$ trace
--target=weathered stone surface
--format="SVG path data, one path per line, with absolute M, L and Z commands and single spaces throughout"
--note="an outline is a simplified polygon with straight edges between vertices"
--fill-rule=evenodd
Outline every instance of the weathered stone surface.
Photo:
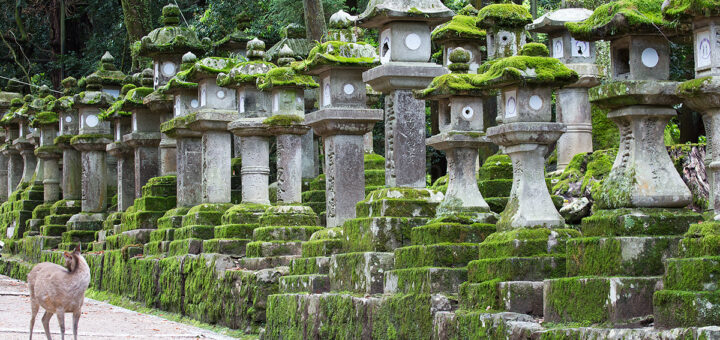
M 330 285 L 333 291 L 348 291 L 367 294 L 377 294 L 383 292 L 383 287 L 385 272 L 393 269 L 393 254 L 380 252 L 359 252 L 355 253 L 340 254 L 332 256 L 329 265 L 329 273 Z
M 457 294 L 460 284 L 468 279 L 468 270 L 464 268 L 445 268 L 421 267 L 419 268 L 395 269 L 385 273 L 384 293 L 397 293 L 434 294 L 438 293 L 451 294 Z
M 279 279 L 279 293 L 297 293 L 304 292 L 312 294 L 318 294 L 328 292 L 330 289 L 330 282 L 327 275 L 317 274 L 310 274 L 306 275 L 294 275 L 284 276 Z
M 602 275 L 613 276 L 617 275 L 626 276 L 638 276 L 661 275 L 665 272 L 664 263 L 670 258 L 677 256 L 680 237 L 669 237 L 624 237 L 602 238 L 596 237 L 572 239 L 567 241 L 567 276 Z
M 585 197 L 581 197 L 576 199 L 569 204 L 561 208 L 559 212 L 566 222 L 573 224 L 578 223 L 585 217 L 589 216 L 591 212 L 591 204 L 589 200 Z

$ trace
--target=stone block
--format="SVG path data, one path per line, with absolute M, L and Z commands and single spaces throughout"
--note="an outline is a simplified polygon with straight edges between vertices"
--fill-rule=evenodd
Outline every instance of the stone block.
M 42 235 L 47 236 L 62 236 L 63 233 L 67 231 L 67 226 L 65 225 L 46 225 L 42 227 Z
M 571 277 L 571 278 L 544 280 L 544 318 L 546 322 L 581 322 L 598 323 L 607 322 L 616 324 L 626 322 L 630 319 L 649 316 L 653 314 L 653 294 L 661 283 L 661 277 Z
M 287 255 L 300 255 L 302 251 L 302 242 L 297 241 L 293 242 L 281 241 L 272 241 L 268 242 L 260 241 L 252 242 L 247 244 L 246 255 L 248 257 L 269 257 Z
M 215 204 L 205 204 L 201 204 L 193 207 L 188 211 L 183 220 L 183 226 L 198 225 L 206 225 L 215 226 L 222 225 L 221 220 L 224 213 L 234 205 L 229 203 Z
M 260 257 L 256 257 L 252 258 L 246 257 L 239 260 L 239 267 L 246 270 L 253 271 L 281 267 L 285 266 L 289 266 L 292 261 L 299 258 L 299 255 L 280 255 L 282 256 Z M 247 247 L 246 250 L 247 253 Z
M 180 207 L 173 209 L 169 210 L 164 214 L 162 218 L 158 219 L 158 229 L 177 228 L 182 227 L 183 220 L 189 209 L 185 207 Z
M 175 207 L 176 200 L 175 196 L 162 197 L 150 196 L 143 196 L 143 197 L 135 199 L 134 204 L 136 211 L 166 211 Z
M 291 260 L 289 264 L 290 270 L 290 275 L 322 274 L 328 274 L 330 269 L 331 257 L 320 256 L 322 257 L 296 258 Z
M 187 239 L 183 239 L 177 240 L 170 242 L 169 247 L 169 252 L 170 256 L 174 256 L 192 254 L 198 254 L 202 252 L 203 239 L 195 239 L 189 238 Z
M 435 294 L 439 293 L 452 294 L 457 294 L 459 290 L 459 285 L 468 280 L 468 270 L 464 268 L 444 268 L 422 267 L 420 268 L 412 268 L 392 270 L 385 273 L 384 289 L 384 293 L 398 293 Z
M 146 256 L 155 256 L 164 254 L 169 252 L 169 246 L 171 242 L 169 241 L 152 241 L 145 244 L 143 248 L 143 254 Z
M 72 216 L 71 214 L 63 214 L 61 215 L 52 215 L 46 216 L 44 220 L 46 225 L 65 225 L 67 222 Z
M 458 296 L 460 308 L 464 310 L 491 310 L 495 311 L 504 310 L 500 304 L 499 292 L 497 287 L 500 280 L 491 280 L 479 283 L 465 282 L 460 285 L 459 288 Z
M 359 218 L 346 221 L 343 226 L 345 239 L 348 252 L 369 251 L 377 251 L 384 252 L 391 251 L 397 248 L 411 245 L 411 230 L 415 227 L 423 225 L 429 220 L 425 218 L 374 217 L 376 218 Z
M 653 298 L 653 308 L 655 320 L 655 327 L 662 329 L 686 327 L 716 326 L 720 324 L 720 292 L 716 291 L 691 291 L 662 290 L 655 292 Z
M 157 230 L 153 230 L 150 234 L 150 241 L 153 242 L 166 241 L 170 241 L 174 240 L 174 235 L 175 229 L 155 229 Z
M 720 256 L 710 256 L 712 257 L 692 258 L 675 258 L 667 259 L 664 280 L 664 289 L 669 290 L 698 291 L 715 291 L 720 289 Z
M 307 241 L 314 232 L 324 229 L 323 227 L 319 226 L 276 226 L 274 227 L 261 227 L 253 230 L 253 239 L 257 241 L 288 240 L 287 241 L 293 240 Z
M 538 281 L 551 278 L 563 277 L 565 273 L 565 265 L 566 261 L 564 256 L 545 256 L 543 257 L 515 257 L 483 259 L 472 261 L 467 265 L 468 273 L 468 281 L 476 283 L 497 279 L 504 281 Z
M 584 236 L 636 236 L 645 235 L 649 236 L 660 235 L 679 235 L 685 233 L 691 224 L 696 223 L 702 220 L 702 215 L 686 209 L 682 209 L 620 208 L 622 209 L 604 210 L 596 210 L 592 216 L 583 219 L 580 228 Z
M 180 240 L 184 239 L 193 238 L 204 240 L 211 239 L 214 237 L 214 226 L 210 225 L 192 225 L 190 226 L 186 226 L 175 230 L 174 235 L 174 240 Z
M 582 276 L 586 275 L 609 276 L 643 276 L 662 275 L 664 271 L 664 262 L 669 258 L 677 256 L 680 237 L 623 237 L 605 238 L 595 237 L 571 239 L 567 241 L 567 276 Z
M 478 260 L 478 245 L 470 243 L 447 243 L 443 244 L 423 245 L 410 246 L 395 249 L 394 254 L 394 265 L 395 269 L 411 268 L 418 267 L 466 267 L 469 261 Z
M 507 178 L 495 179 L 481 180 L 477 182 L 480 191 L 483 197 L 509 197 L 512 185 L 512 177 Z
M 330 291 L 330 283 L 328 275 L 316 274 L 310 274 L 306 275 L 294 275 L 284 276 L 279 278 L 279 293 L 299 293 L 303 292 L 313 294 L 318 294 Z
M 138 229 L 156 229 L 158 219 L 164 216 L 164 211 L 139 211 L 134 213 L 124 214 L 121 230 L 126 231 Z
M 266 205 L 242 203 L 234 206 L 225 211 L 221 220 L 223 224 L 258 224 L 261 216 L 262 216 L 269 206 Z
M 154 184 L 152 185 L 145 185 L 142 189 L 142 195 L 145 196 L 160 196 L 158 197 L 175 196 L 176 194 L 176 185 L 168 184 Z
M 303 242 L 302 247 L 302 256 L 305 257 L 330 256 L 330 255 L 337 254 L 343 252 L 344 246 L 344 241 L 337 239 L 326 239 L 324 240 L 315 240 Z
M 70 230 L 62 234 L 62 243 L 76 243 L 80 242 L 87 243 L 91 242 L 95 240 L 95 231 L 83 230 Z
M 257 224 L 228 224 L 226 225 L 216 226 L 214 232 L 215 238 L 245 238 L 249 239 L 253 237 L 253 230 L 260 226 Z
M 567 240 L 575 237 L 579 237 L 580 233 L 575 230 L 569 229 L 553 229 L 541 228 L 529 229 L 523 228 L 495 233 L 487 237 L 479 246 L 479 254 L 481 259 L 509 257 L 528 257 L 547 254 L 561 254 L 565 253 Z
M 331 287 L 333 291 L 348 291 L 366 294 L 375 294 L 382 293 L 384 288 L 384 281 L 386 272 L 393 269 L 393 260 L 394 256 L 392 253 L 374 252 L 357 252 L 353 253 L 340 254 L 332 256 L 329 266 L 329 275 Z
M 318 218 L 316 213 L 310 207 L 304 206 L 281 205 L 268 208 L 260 219 L 260 224 L 263 226 L 311 226 L 318 225 Z
M 150 233 L 155 229 L 135 229 L 137 230 L 125 231 L 119 235 L 121 239 L 120 243 L 120 247 L 127 245 L 143 244 L 150 241 Z
M 496 227 L 491 224 L 484 224 L 480 223 L 468 225 L 457 223 L 433 223 L 426 225 L 412 228 L 411 233 L 411 240 L 414 245 L 443 243 L 447 242 L 454 243 L 480 243 L 484 241 L 486 237 L 496 231 Z
M 55 203 L 52 208 L 52 213 L 56 215 L 71 215 L 79 213 L 81 210 L 81 201 L 77 200 L 62 200 Z
M 681 241 L 679 247 L 679 254 L 683 257 L 694 257 L 711 256 L 720 254 L 720 223 L 712 221 L 692 225 Z
M 211 239 L 209 240 L 204 240 L 202 249 L 204 253 L 214 253 L 237 256 L 245 256 L 246 246 L 252 240 L 246 239 Z
M 314 202 L 325 202 L 325 191 L 323 190 L 312 190 L 310 191 L 306 191 L 302 193 L 302 201 L 303 203 Z

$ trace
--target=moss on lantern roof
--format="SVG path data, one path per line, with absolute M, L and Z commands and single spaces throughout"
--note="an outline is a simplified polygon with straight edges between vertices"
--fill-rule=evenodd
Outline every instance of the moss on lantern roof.
M 264 57 L 266 61 L 275 61 L 278 59 L 280 50 L 286 45 L 294 52 L 294 56 L 298 57 L 305 58 L 315 46 L 313 42 L 307 39 L 303 38 L 282 38 L 277 44 L 273 45 L 270 49 L 265 52 L 265 57 Z
M 60 112 L 64 112 L 72 109 L 74 101 L 73 96 L 63 96 L 47 104 L 46 107 L 47 110 L 59 113 Z
M 92 74 L 99 76 L 102 81 L 102 85 L 106 85 L 121 86 L 125 84 L 126 76 L 122 71 L 116 70 L 109 70 L 102 66 L 102 65 Z
M 181 54 L 189 51 L 197 54 L 201 54 L 209 48 L 211 43 L 209 39 L 200 40 L 192 29 L 183 26 L 167 25 L 154 30 L 133 45 L 134 52 L 143 57 L 153 57 L 165 54 Z
M 22 98 L 22 97 L 19 93 L 11 92 L 0 91 L 0 106 L 10 106 L 10 104 L 12 100 L 17 98 L 18 99 Z
M 720 0 L 669 0 L 666 6 L 664 6 L 662 10 L 665 16 L 674 19 L 678 19 L 686 21 L 695 17 L 703 17 L 720 16 Z
M 537 56 L 519 55 L 490 61 L 480 66 L 477 76 L 472 78 L 472 83 L 477 86 L 494 88 L 511 84 L 518 83 L 524 85 L 535 85 L 553 87 L 561 86 L 573 83 L 578 80 L 578 74 L 574 71 L 568 68 L 559 60 L 554 58 Z
M 216 57 L 207 57 L 198 61 L 191 67 L 187 70 L 187 74 L 183 77 L 189 81 L 193 81 L 209 77 L 217 77 L 218 74 L 223 73 L 227 73 L 238 63 L 237 59 Z
M 43 111 L 36 114 L 33 120 L 30 124 L 31 127 L 39 127 L 43 125 L 47 125 L 54 124 L 59 122 L 59 115 L 55 112 L 47 111 Z
M 116 101 L 106 110 L 101 110 L 101 113 L 98 117 L 102 120 L 107 120 L 116 116 L 130 116 L 133 114 L 129 111 L 139 106 L 142 106 L 144 98 L 154 91 L 153 88 L 145 87 L 133 88 L 122 98 Z
M 486 34 L 485 30 L 479 29 L 477 26 L 477 17 L 465 15 L 455 15 L 452 20 L 436 27 L 431 34 L 433 41 L 442 41 L 455 39 L 474 40 L 480 40 L 484 41 Z
M 528 10 L 523 6 L 512 3 L 504 3 L 500 4 L 492 4 L 484 7 L 478 11 L 477 22 L 477 27 L 483 28 L 502 27 L 509 27 L 516 28 L 523 27 L 532 22 L 532 16 Z
M 109 107 L 115 100 L 112 96 L 104 92 L 100 91 L 86 90 L 74 96 L 74 107 L 89 105 L 101 107 Z
M 258 78 L 263 77 L 268 71 L 277 67 L 275 64 L 269 62 L 258 60 L 251 60 L 251 61 L 239 63 L 227 74 L 222 74 L 218 75 L 217 84 L 224 87 L 236 86 L 244 84 L 249 84 L 253 85 L 256 84 Z
M 588 19 L 580 22 L 569 22 L 564 25 L 576 39 L 591 41 L 599 40 L 631 33 L 654 33 L 659 34 L 658 29 L 667 34 L 677 27 L 677 22 L 672 22 L 664 19 L 661 10 L 662 0 L 619 0 L 598 7 Z
M 677 92 L 678 96 L 685 97 L 694 97 L 702 93 L 705 85 L 711 83 L 712 77 L 708 76 L 709 77 L 704 77 L 690 80 L 680 83 L 677 87 Z
M 426 89 L 420 90 L 415 92 L 415 96 L 419 99 L 438 98 L 453 96 L 486 96 L 491 94 L 492 90 L 479 87 L 473 84 L 474 80 L 477 76 L 476 74 L 458 73 L 449 73 L 435 78 Z
M 258 87 L 262 90 L 270 89 L 276 87 L 291 86 L 305 88 L 316 88 L 320 86 L 315 82 L 311 76 L 298 74 L 294 71 L 292 67 L 279 67 L 271 70 L 266 73 L 265 76 L 258 78 Z
M 370 0 L 364 12 L 358 16 L 358 21 L 367 27 L 375 28 L 381 26 L 389 21 L 400 19 L 411 19 L 417 21 L 425 21 L 437 24 L 437 23 L 447 21 L 454 13 L 439 0 Z
M 231 33 L 227 35 L 213 44 L 215 46 L 222 48 L 230 48 L 243 47 L 246 43 L 254 38 L 254 36 L 248 34 L 242 30 L 236 29 Z
M 315 46 L 310 52 L 307 59 L 292 66 L 299 72 L 310 70 L 323 65 L 352 66 L 371 68 L 375 66 L 379 63 L 379 59 L 375 51 L 375 47 L 367 43 L 361 42 L 354 43 L 350 42 L 330 41 Z
M 283 115 L 273 115 L 263 120 L 263 124 L 274 126 L 288 126 L 292 125 L 301 124 L 304 122 L 304 118 L 298 115 L 288 114 Z

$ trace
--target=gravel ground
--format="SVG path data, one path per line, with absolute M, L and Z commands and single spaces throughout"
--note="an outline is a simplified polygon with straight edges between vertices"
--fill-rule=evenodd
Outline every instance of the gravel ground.
M 170 321 L 157 316 L 140 313 L 91 299 L 86 298 L 82 311 L 82 316 L 79 322 L 79 330 L 78 339 L 229 339 L 233 338 L 206 330 L 181 323 Z M 0 339 L 6 340 L 17 339 L 28 339 L 28 332 L 30 317 L 30 300 L 27 286 L 25 282 L 0 275 Z M 44 331 L 41 319 L 44 311 L 41 307 L 36 319 L 33 338 L 38 339 L 45 339 Z M 60 331 L 56 316 L 52 316 L 50 323 L 51 332 L 54 339 L 60 339 Z M 66 330 L 66 339 L 72 339 L 72 314 L 66 314 L 65 318 Z

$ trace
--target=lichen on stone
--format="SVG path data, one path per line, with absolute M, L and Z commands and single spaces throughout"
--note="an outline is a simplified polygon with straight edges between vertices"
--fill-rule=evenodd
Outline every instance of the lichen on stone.
M 704 85 L 708 83 L 713 79 L 709 76 L 690 80 L 680 83 L 677 87 L 677 94 L 682 97 L 694 97 L 700 94 Z

